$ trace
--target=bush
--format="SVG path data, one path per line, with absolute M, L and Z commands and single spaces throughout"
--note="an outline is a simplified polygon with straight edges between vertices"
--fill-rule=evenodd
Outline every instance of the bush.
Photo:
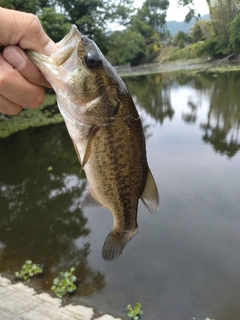
M 181 49 L 185 47 L 185 43 L 183 39 L 181 39 L 178 44 L 179 48 Z
M 205 50 L 204 43 L 199 43 L 201 42 L 192 45 L 189 45 L 183 48 L 176 51 L 170 56 L 169 61 L 174 61 L 180 59 L 193 59 L 198 58 L 204 56 L 205 52 Z

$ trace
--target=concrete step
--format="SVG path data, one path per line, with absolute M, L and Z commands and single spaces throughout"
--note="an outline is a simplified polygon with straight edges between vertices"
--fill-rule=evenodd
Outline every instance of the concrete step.
M 89 308 L 84 306 L 71 304 L 64 307 L 61 304 L 61 299 L 51 297 L 49 294 L 45 293 L 37 294 L 35 290 L 27 286 L 20 282 L 16 284 L 11 284 L 11 281 L 6 278 L 0 276 L 0 320 L 92 320 L 94 314 L 93 308 Z M 99 318 L 94 318 L 96 320 L 121 320 L 120 318 L 116 319 L 109 315 L 105 314 Z

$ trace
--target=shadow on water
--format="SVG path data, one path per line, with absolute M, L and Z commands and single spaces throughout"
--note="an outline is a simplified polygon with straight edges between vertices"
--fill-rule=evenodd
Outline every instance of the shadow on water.
M 139 233 L 128 245 L 120 258 L 110 263 L 102 260 L 101 249 L 106 236 L 112 227 L 111 214 L 104 209 L 90 208 L 83 212 L 77 207 L 87 184 L 84 174 L 79 172 L 80 166 L 64 124 L 24 131 L 0 141 L 0 273 L 10 276 L 28 259 L 45 264 L 44 276 L 30 281 L 40 290 L 50 291 L 52 280 L 61 271 L 74 265 L 80 284 L 75 299 L 80 296 L 80 301 L 91 305 L 104 312 L 109 312 L 121 317 L 127 303 L 142 302 L 145 320 L 168 320 L 203 319 L 210 317 L 219 320 L 240 320 L 239 294 L 240 280 L 239 256 L 240 238 L 239 192 L 240 186 L 239 174 L 240 170 L 240 106 L 239 73 L 218 75 L 202 73 L 196 74 L 178 73 L 149 75 L 125 78 L 125 81 L 139 110 L 146 136 L 149 163 L 159 188 L 161 200 L 159 213 L 152 218 L 140 204 L 138 217 Z

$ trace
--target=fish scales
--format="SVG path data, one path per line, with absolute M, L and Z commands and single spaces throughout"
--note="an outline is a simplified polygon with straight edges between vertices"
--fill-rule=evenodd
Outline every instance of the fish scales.
M 59 50 L 50 57 L 45 56 L 31 51 L 28 52 L 29 57 L 41 70 L 56 92 L 59 109 L 62 114 L 71 137 L 82 168 L 85 172 L 90 187 L 80 205 L 81 209 L 88 206 L 104 206 L 112 212 L 113 218 L 113 228 L 107 237 L 103 246 L 102 255 L 105 260 L 111 260 L 117 258 L 122 252 L 125 246 L 137 232 L 138 228 L 137 221 L 138 202 L 140 198 L 150 211 L 154 212 L 158 209 L 159 201 L 158 191 L 147 162 L 145 140 L 141 121 L 133 101 L 124 83 L 93 41 L 84 36 L 83 37 L 74 25 L 67 36 L 58 43 Z

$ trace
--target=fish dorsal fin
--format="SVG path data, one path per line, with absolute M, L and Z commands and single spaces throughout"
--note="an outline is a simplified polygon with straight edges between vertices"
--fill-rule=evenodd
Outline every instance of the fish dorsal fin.
M 156 184 L 151 172 L 149 168 L 148 170 L 145 188 L 141 197 L 141 199 L 144 205 L 148 208 L 151 213 L 156 213 L 157 209 L 158 211 L 159 203 L 159 196 Z
M 88 139 L 86 148 L 82 163 L 81 164 L 81 169 L 80 171 L 81 173 L 88 160 L 90 156 L 91 152 L 91 147 L 93 138 L 95 134 L 99 128 L 97 126 L 93 125 L 90 129 L 88 136 Z
M 94 195 L 93 195 L 91 190 L 88 190 L 88 191 L 85 195 L 83 200 L 80 204 L 79 206 L 80 208 L 89 207 L 102 207 L 102 204 L 96 199 Z

